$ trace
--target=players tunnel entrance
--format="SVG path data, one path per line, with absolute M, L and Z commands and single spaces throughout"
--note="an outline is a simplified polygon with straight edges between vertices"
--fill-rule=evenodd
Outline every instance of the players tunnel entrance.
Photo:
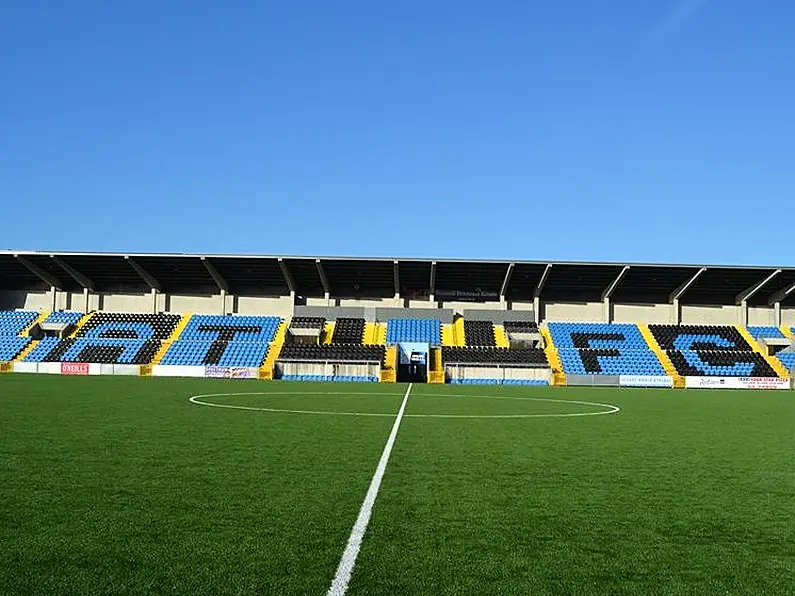
M 398 343 L 398 355 L 397 382 L 427 383 L 428 375 L 428 356 L 430 349 L 429 343 L 408 342 Z

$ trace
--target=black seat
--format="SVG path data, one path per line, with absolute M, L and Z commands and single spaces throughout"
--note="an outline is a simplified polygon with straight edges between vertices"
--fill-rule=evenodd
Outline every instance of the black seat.
M 467 346 L 496 346 L 495 334 L 493 325 L 490 321 L 478 320 L 464 320 L 464 333 Z
M 529 321 L 505 321 L 503 325 L 506 332 L 511 333 L 538 333 L 539 331 L 537 323 Z
M 504 364 L 523 365 L 544 366 L 548 364 L 547 358 L 544 350 L 532 348 L 509 348 L 487 347 L 442 347 L 442 358 L 445 363 L 456 364 Z
M 365 319 L 361 318 L 338 318 L 335 323 L 332 341 L 333 344 L 362 344 L 364 335 L 365 325 Z

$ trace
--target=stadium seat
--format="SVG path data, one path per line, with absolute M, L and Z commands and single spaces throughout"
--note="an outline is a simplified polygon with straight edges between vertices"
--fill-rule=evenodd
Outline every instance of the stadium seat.
M 491 347 L 442 347 L 442 358 L 444 363 L 457 364 L 511 364 L 515 365 L 520 364 L 543 366 L 547 366 L 547 358 L 544 350 L 529 348 L 516 348 L 512 349 Z
M 365 319 L 361 318 L 338 318 L 336 321 L 332 338 L 332 344 L 362 344 L 365 327 Z
M 288 381 L 319 382 L 364 382 L 375 383 L 379 382 L 379 378 L 375 376 L 337 375 L 284 375 L 281 380 Z
M 533 379 L 500 379 L 478 378 L 469 378 L 465 379 L 451 379 L 450 384 L 471 385 L 491 385 L 514 386 L 545 386 L 549 385 L 549 382 L 545 380 Z
M 212 315 L 193 315 L 178 338 L 172 343 L 160 363 L 164 365 L 198 366 L 207 365 L 250 367 L 259 367 L 265 361 L 272 341 L 281 322 L 281 318 L 264 316 Z
M 290 329 L 312 329 L 323 330 L 327 319 L 320 317 L 299 317 L 292 317 L 290 324 Z
M 294 344 L 283 346 L 279 357 L 279 361 L 314 361 L 318 362 L 331 361 L 366 362 L 383 362 L 385 355 L 385 346 L 375 345 L 307 345 Z
M 509 333 L 539 333 L 538 323 L 526 321 L 505 321 L 503 325 L 506 332 Z
M 780 328 L 773 326 L 748 326 L 747 329 L 755 339 L 772 338 L 784 338 L 784 335 Z
M 16 311 L 0 311 L 0 336 L 13 336 L 18 337 L 36 320 L 38 313 L 34 311 Z
M 57 311 L 50 313 L 44 322 L 47 323 L 66 323 L 72 325 L 76 325 L 85 314 L 81 312 L 69 311 Z
M 25 362 L 77 362 L 111 364 L 147 364 L 151 362 L 161 347 L 161 342 L 170 336 L 181 319 L 180 315 L 170 314 L 120 313 L 109 313 L 99 312 L 93 314 L 76 333 L 75 337 L 60 340 L 56 338 L 43 338 L 25 358 Z M 50 315 L 57 322 L 77 322 L 82 317 L 82 313 L 64 312 L 57 312 Z
M 637 326 L 633 324 L 579 323 L 553 322 L 548 325 L 553 342 L 559 353 L 564 372 L 568 374 L 625 375 L 665 376 L 666 372 L 656 355 L 651 350 Z
M 777 354 L 777 357 L 787 371 L 791 371 L 795 370 L 795 352 L 781 352 Z
M 31 339 L 27 337 L 22 337 L 21 334 L 36 320 L 38 313 L 34 311 L 0 311 L 0 361 L 10 361 L 17 357 L 30 343 Z
M 709 325 L 650 325 L 649 329 L 662 349 L 666 351 L 678 374 L 685 376 L 741 376 L 774 377 L 778 376 L 762 355 L 755 352 L 737 328 L 731 326 Z
M 387 337 L 387 344 L 396 344 L 402 342 L 417 342 L 428 343 L 432 346 L 439 346 L 441 343 L 441 321 L 434 319 L 390 319 L 388 322 Z
M 491 347 L 496 346 L 495 332 L 493 324 L 489 321 L 477 320 L 464 320 L 464 333 L 467 346 L 474 346 Z

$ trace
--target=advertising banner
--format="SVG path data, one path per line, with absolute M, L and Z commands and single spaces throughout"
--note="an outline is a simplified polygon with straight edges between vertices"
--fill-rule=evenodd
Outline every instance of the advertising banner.
M 13 371 L 20 373 L 35 373 L 39 372 L 37 363 L 23 362 L 14 362 L 13 365 Z
M 686 388 L 693 389 L 748 389 L 771 390 L 786 390 L 790 389 L 790 380 L 786 379 L 759 377 L 685 377 Z
M 78 363 L 62 362 L 60 368 L 60 373 L 63 375 L 90 375 L 90 367 L 88 363 Z
M 166 365 L 154 365 L 152 368 L 152 376 L 159 377 L 204 377 L 205 370 L 205 366 L 188 366 Z
M 666 376 L 634 375 L 621 375 L 619 378 L 619 384 L 623 387 L 650 387 L 673 388 L 673 378 Z
M 258 369 L 250 367 L 234 367 L 212 366 L 206 366 L 205 369 L 204 376 L 208 378 L 246 379 L 254 379 L 258 378 Z

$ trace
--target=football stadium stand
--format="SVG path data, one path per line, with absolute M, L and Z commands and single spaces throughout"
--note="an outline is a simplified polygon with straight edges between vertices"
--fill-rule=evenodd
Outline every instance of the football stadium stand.
M 636 375 L 665 376 L 666 372 L 660 361 L 647 343 L 636 325 L 628 324 L 572 323 L 552 322 L 548 324 L 552 340 L 557 348 L 565 373 L 584 375 L 588 374 L 605 375 Z
M 448 260 L 46 253 L 0 252 L 0 369 L 34 372 L 56 363 L 128 366 L 141 366 L 141 374 L 196 374 L 203 367 L 247 369 L 262 378 L 362 381 L 426 380 L 430 382 L 509 384 L 612 382 L 620 378 L 674 380 L 674 387 L 686 386 L 685 379 L 713 377 L 744 383 L 743 379 L 788 379 L 795 368 L 795 268 L 579 263 L 458 261 Z M 409 361 L 423 370 L 419 376 L 400 376 Z
M 17 357 L 28 345 L 31 342 L 31 338 L 21 336 L 36 319 L 39 313 L 32 311 L 0 311 L 0 361 L 10 361 Z
M 779 377 L 768 360 L 751 346 L 737 327 L 713 325 L 685 325 L 681 326 L 661 325 L 650 325 L 649 328 L 661 348 L 666 352 L 681 376 L 764 377 Z
M 194 314 L 190 318 L 182 333 L 175 339 L 161 361 L 161 365 L 180 365 L 187 366 L 212 365 L 232 367 L 258 367 L 262 365 L 281 321 L 278 317 L 219 315 L 202 315 Z
M 432 346 L 437 346 L 441 345 L 441 323 L 439 320 L 423 319 L 390 319 L 388 322 L 386 343 L 391 344 L 396 344 L 402 342 L 424 342 L 428 343 Z

